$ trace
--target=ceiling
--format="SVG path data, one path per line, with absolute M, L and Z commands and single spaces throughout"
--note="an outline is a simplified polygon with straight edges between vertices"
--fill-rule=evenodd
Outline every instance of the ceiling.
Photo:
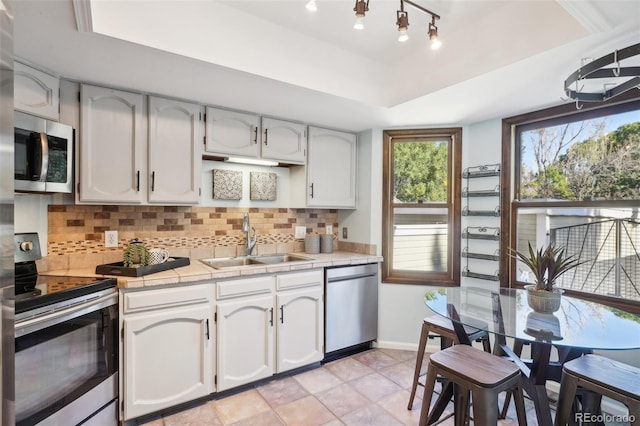
M 640 41 L 640 2 L 631 0 L 574 1 L 562 0 L 412 0 L 442 17 L 436 22 L 443 45 L 437 52 L 430 49 L 426 34 L 430 16 L 408 5 L 410 41 L 398 43 L 395 19 L 400 0 L 371 0 L 362 31 L 354 30 L 354 0 L 317 0 L 318 12 L 306 11 L 304 0 L 23 0 L 14 2 L 14 50 L 17 58 L 69 79 L 164 95 L 346 130 L 414 126 L 460 125 L 511 115 L 561 103 L 564 79 L 581 65 L 583 58 L 595 58 Z

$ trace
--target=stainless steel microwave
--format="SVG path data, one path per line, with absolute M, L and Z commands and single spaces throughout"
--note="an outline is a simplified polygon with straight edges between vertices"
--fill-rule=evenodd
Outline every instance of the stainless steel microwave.
M 74 131 L 71 126 L 15 111 L 14 121 L 15 155 L 14 189 L 18 192 L 51 192 L 72 193 L 73 165 L 73 145 Z

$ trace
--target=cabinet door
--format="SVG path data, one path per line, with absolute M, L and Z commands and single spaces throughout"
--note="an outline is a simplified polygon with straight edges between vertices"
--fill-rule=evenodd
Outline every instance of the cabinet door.
M 306 133 L 306 125 L 268 118 L 262 118 L 262 139 L 261 154 L 262 158 L 289 163 L 298 164 L 304 164 L 306 157 L 307 140 Z
M 207 153 L 223 155 L 236 155 L 255 158 L 259 157 L 260 152 L 259 135 L 259 116 L 250 114 L 208 107 L 206 110 L 206 141 L 205 150 Z
M 277 346 L 277 369 L 278 373 L 317 362 L 324 358 L 324 315 L 323 292 L 322 287 L 314 287 L 310 289 L 285 291 L 277 294 L 278 323 Z
M 127 316 L 124 320 L 124 371 L 119 372 L 124 381 L 122 398 L 124 402 L 124 420 L 130 419 L 175 405 L 208 395 L 212 391 L 211 376 L 211 356 L 213 341 L 209 331 L 211 309 L 208 303 L 189 307 L 159 310 Z
M 356 134 L 347 133 L 313 127 L 309 127 L 309 156 L 307 164 L 307 206 L 315 207 L 356 208 Z M 331 167 L 326 166 L 331 163 Z
M 201 118 L 201 109 L 199 105 L 155 97 L 149 97 L 149 145 L 148 200 L 152 203 L 181 204 L 197 204 L 199 200 L 201 180 L 201 148 L 203 129 Z
M 59 121 L 59 90 L 60 86 L 59 79 L 55 77 L 17 62 L 14 65 L 14 108 L 16 110 L 36 115 L 56 121 Z
M 268 296 L 248 297 L 217 303 L 217 359 L 218 363 L 217 372 L 217 390 L 221 391 L 271 376 L 274 372 L 273 322 L 274 323 L 273 295 Z
M 79 202 L 106 202 L 143 203 L 146 198 L 146 115 L 144 95 L 88 85 L 81 85 L 81 115 L 79 149 L 80 155 Z

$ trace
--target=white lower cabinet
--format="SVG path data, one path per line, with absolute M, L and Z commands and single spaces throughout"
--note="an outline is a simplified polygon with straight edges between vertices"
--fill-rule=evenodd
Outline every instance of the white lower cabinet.
M 218 368 L 217 390 L 221 391 L 271 376 L 274 372 L 273 344 L 274 340 L 273 323 L 273 296 L 269 294 L 265 296 L 243 297 L 234 301 L 219 302 L 217 306 Z
M 324 324 L 323 285 L 324 273 L 322 269 L 217 282 L 217 391 L 222 391 L 268 377 L 275 374 L 320 361 L 323 357 Z
M 324 356 L 323 346 L 325 337 L 323 333 L 324 323 L 323 287 L 317 287 L 311 288 L 279 292 L 276 297 L 278 310 L 277 355 L 277 372 L 282 372 L 314 363 L 322 360 Z
M 124 289 L 120 291 L 120 397 L 121 401 L 120 420 L 125 421 L 156 412 L 218 392 L 260 380 L 276 374 L 321 361 L 324 355 L 324 269 L 309 270 L 222 280 L 213 283 L 173 286 L 154 289 Z
M 213 328 L 211 301 L 212 285 L 207 284 L 178 288 L 121 292 L 121 327 L 122 332 L 121 357 L 121 382 L 122 420 L 128 420 L 208 395 L 213 391 L 213 376 L 215 335 Z

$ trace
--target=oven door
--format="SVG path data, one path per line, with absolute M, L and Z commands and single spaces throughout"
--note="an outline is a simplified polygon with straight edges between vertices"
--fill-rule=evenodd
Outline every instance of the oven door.
M 53 424 L 77 424 L 89 418 L 106 406 L 112 406 L 117 397 L 117 334 L 118 322 L 117 295 L 113 294 L 83 305 L 74 306 L 16 323 L 15 360 L 16 425 Z M 113 424 L 117 424 L 117 418 L 113 417 Z

